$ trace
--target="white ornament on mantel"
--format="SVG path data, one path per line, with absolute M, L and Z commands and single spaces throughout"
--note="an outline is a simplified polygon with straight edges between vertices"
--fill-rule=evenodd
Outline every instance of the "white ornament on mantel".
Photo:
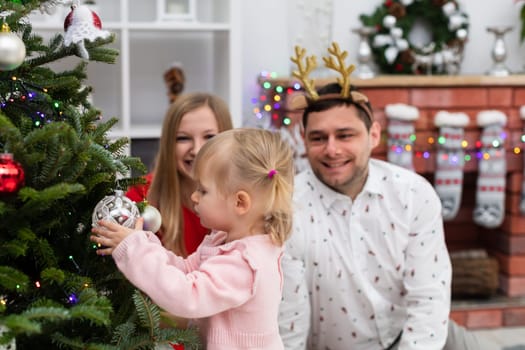
M 324 67 L 321 57 L 326 55 L 328 49 L 332 42 L 333 20 L 333 0 L 290 0 L 286 2 L 288 6 L 289 18 L 293 18 L 294 20 L 289 21 L 290 54 L 293 54 L 293 48 L 297 45 L 305 48 L 308 56 L 315 55 L 318 61 L 318 68 L 311 73 L 311 78 L 320 77 L 324 77 L 332 71 Z M 291 67 L 291 71 L 296 68 Z
M 195 0 L 157 0 L 157 19 L 161 21 L 196 21 L 196 4 Z

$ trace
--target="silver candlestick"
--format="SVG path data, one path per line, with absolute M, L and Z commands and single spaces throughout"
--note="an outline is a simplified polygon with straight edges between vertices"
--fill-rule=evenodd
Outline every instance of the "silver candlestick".
M 507 56 L 507 51 L 504 40 L 503 38 L 505 34 L 514 28 L 511 26 L 496 26 L 492 27 L 487 27 L 487 31 L 495 34 L 495 41 L 491 52 L 494 62 L 493 66 L 487 73 L 493 76 L 507 76 L 511 73 L 504 63 Z
M 371 48 L 369 44 L 369 36 L 376 32 L 375 28 L 371 27 L 361 27 L 353 29 L 351 31 L 359 35 L 359 39 L 358 54 L 357 56 L 359 64 L 356 70 L 357 77 L 361 79 L 367 79 L 374 78 L 375 74 L 373 70 L 369 65 L 372 59 L 372 53 Z

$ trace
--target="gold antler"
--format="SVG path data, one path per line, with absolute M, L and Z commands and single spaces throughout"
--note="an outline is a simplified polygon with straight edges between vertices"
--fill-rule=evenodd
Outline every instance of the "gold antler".
M 332 47 L 328 49 L 329 54 L 333 55 L 337 60 L 338 66 L 336 64 L 333 56 L 326 57 L 322 57 L 326 67 L 334 70 L 340 73 L 342 76 L 337 78 L 337 81 L 342 88 L 341 95 L 344 98 L 348 98 L 350 95 L 350 79 L 349 77 L 355 68 L 356 67 L 352 64 L 345 68 L 345 60 L 348 54 L 348 51 L 341 51 L 339 46 L 336 42 L 332 42 Z
M 306 58 L 305 62 L 307 66 L 304 66 L 302 61 L 306 53 L 306 49 L 302 48 L 298 46 L 295 46 L 295 57 L 290 57 L 291 61 L 297 65 L 298 69 L 292 72 L 292 75 L 297 78 L 302 82 L 305 89 L 307 93 L 311 99 L 315 100 L 319 97 L 315 88 L 313 79 L 308 79 L 308 76 L 312 70 L 316 68 L 317 64 L 316 60 L 316 56 L 313 55 Z

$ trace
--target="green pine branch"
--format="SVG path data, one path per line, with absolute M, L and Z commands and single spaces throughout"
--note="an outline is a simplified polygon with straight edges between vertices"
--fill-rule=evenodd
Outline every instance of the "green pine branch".
M 0 113 L 0 152 L 10 152 L 24 170 L 26 180 L 14 194 L 0 194 L 0 295 L 5 302 L 0 303 L 0 323 L 10 330 L 0 337 L 0 344 L 6 344 L 15 339 L 19 348 L 60 349 L 126 350 L 133 349 L 153 349 L 157 345 L 172 342 L 184 343 L 187 349 L 197 349 L 199 345 L 197 332 L 192 329 L 182 330 L 160 327 L 160 310 L 150 300 L 135 289 L 120 273 L 111 257 L 99 257 L 89 239 L 92 213 L 95 206 L 106 195 L 113 194 L 116 188 L 124 189 L 130 184 L 141 182 L 140 178 L 130 177 L 132 169 L 144 174 L 147 168 L 138 158 L 127 155 L 128 138 L 110 138 L 111 129 L 119 122 L 117 118 L 100 121 L 101 112 L 89 100 L 93 87 L 86 85 L 88 61 L 78 57 L 76 44 L 65 48 L 63 35 L 58 33 L 45 40 L 33 31 L 31 24 L 20 20 L 43 4 L 49 4 L 51 0 L 0 0 L 0 9 L 14 11 L 5 18 L 13 33 L 23 39 L 26 49 L 26 59 L 16 70 L 0 72 Z M 107 46 L 116 38 L 112 35 L 108 38 L 84 43 L 92 61 L 114 63 L 119 51 Z M 67 68 L 52 70 L 67 58 Z

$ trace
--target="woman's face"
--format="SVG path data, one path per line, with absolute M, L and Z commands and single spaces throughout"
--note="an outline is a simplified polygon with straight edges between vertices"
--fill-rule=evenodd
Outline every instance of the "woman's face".
M 194 161 L 197 154 L 201 147 L 211 138 L 219 133 L 218 124 L 216 118 L 211 109 L 207 106 L 203 106 L 189 112 L 182 117 L 178 132 L 176 133 L 175 149 L 177 161 L 177 169 L 182 176 L 191 179 L 191 175 Z

